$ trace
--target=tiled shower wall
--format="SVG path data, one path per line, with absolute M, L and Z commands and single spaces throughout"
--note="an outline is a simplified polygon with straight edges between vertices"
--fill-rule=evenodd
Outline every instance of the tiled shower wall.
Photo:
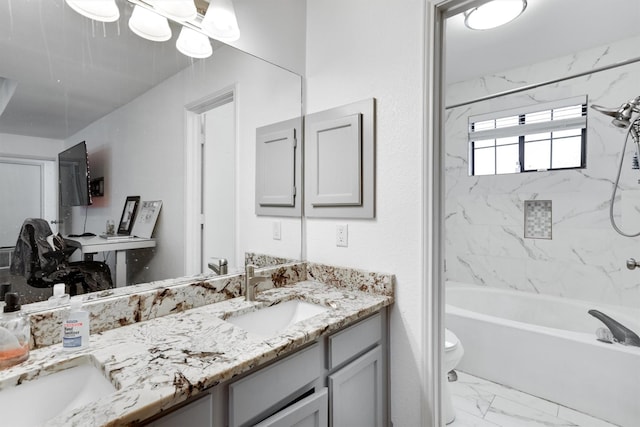
M 516 94 L 449 109 L 446 113 L 446 202 L 445 239 L 447 280 L 519 290 L 632 307 L 640 307 L 640 270 L 628 271 L 624 262 L 629 258 L 640 259 L 640 237 L 631 238 L 619 236 L 609 223 L 609 201 L 626 132 L 611 126 L 610 119 L 588 108 L 587 169 L 472 177 L 468 176 L 468 153 L 467 132 L 468 116 L 587 94 L 589 103 L 614 107 L 639 95 L 640 64 L 632 64 Z M 590 69 L 635 56 L 633 47 L 640 43 L 640 37 L 559 59 L 448 86 L 446 104 L 451 105 L 508 89 Z M 626 151 L 615 208 L 615 219 L 627 233 L 640 233 L 640 171 L 631 169 L 633 146 L 631 139 Z M 524 238 L 524 204 L 525 200 L 548 200 L 552 202 L 552 240 Z

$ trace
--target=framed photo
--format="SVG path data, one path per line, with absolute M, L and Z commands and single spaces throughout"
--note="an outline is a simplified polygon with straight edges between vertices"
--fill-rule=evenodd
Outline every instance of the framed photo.
M 131 231 L 133 227 L 134 223 L 139 202 L 140 202 L 140 196 L 128 196 L 125 203 L 120 221 L 117 232 L 117 234 L 122 235 L 130 235 Z
M 137 216 L 132 232 L 134 236 L 144 238 L 151 238 L 160 212 L 162 205 L 162 200 L 155 200 L 153 201 L 143 201 L 138 215 Z

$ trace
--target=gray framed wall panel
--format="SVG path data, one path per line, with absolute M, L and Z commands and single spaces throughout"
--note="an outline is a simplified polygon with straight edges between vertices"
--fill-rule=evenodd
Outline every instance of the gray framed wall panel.
M 302 184 L 302 148 L 301 144 L 302 126 L 302 118 L 297 118 L 260 127 L 256 129 L 256 166 L 255 209 L 256 215 L 287 216 L 300 217 L 302 207 L 300 191 Z
M 344 218 L 375 218 L 375 98 L 369 99 L 307 115 L 305 121 L 305 215 L 309 217 Z
M 362 114 L 355 114 L 323 121 L 316 121 L 309 124 L 309 131 L 311 143 L 307 155 L 315 157 L 316 161 L 310 161 L 308 174 L 316 179 L 313 190 L 308 195 L 309 201 L 313 207 L 326 206 L 362 206 Z

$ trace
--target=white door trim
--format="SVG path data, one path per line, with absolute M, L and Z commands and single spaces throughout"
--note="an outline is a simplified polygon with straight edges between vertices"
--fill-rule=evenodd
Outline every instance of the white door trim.
M 441 402 L 442 383 L 445 379 L 442 370 L 444 347 L 445 276 L 444 271 L 444 193 L 445 189 L 444 147 L 445 69 L 445 19 L 487 2 L 489 0 L 426 0 L 425 27 L 424 117 L 423 136 L 423 204 L 425 211 L 423 215 L 423 251 L 425 255 L 422 272 L 424 287 L 422 307 L 424 330 L 422 348 L 423 356 L 422 377 L 423 390 L 422 425 L 427 426 L 444 426 Z
M 236 85 L 232 85 L 208 95 L 185 106 L 185 176 L 184 199 L 185 227 L 184 232 L 185 246 L 184 255 L 185 275 L 191 275 L 200 273 L 202 253 L 200 228 L 202 224 L 202 187 L 201 183 L 202 171 L 201 146 L 203 136 L 201 132 L 202 127 L 200 121 L 201 114 L 216 107 L 237 100 L 237 90 Z M 236 127 L 236 143 L 237 141 L 237 125 Z

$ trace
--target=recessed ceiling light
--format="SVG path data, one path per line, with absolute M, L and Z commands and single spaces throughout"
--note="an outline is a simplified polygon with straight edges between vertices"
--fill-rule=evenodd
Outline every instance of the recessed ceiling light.
M 465 24 L 468 28 L 476 30 L 484 30 L 498 27 L 507 23 L 513 20 L 523 13 L 527 5 L 527 0 L 493 0 L 478 7 L 472 8 L 464 13 L 465 19 Z

